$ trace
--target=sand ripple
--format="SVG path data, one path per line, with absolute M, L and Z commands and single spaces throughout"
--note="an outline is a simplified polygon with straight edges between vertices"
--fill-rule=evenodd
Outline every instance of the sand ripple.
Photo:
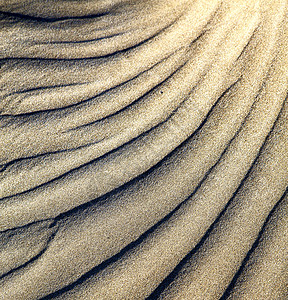
M 0 280 L 0 300 L 39 299 L 149 299 L 212 299 L 288 299 L 288 199 L 287 195 L 288 177 L 288 37 L 287 0 L 224 1 L 216 0 L 132 0 L 34 1 L 4 0 L 0 5 Z

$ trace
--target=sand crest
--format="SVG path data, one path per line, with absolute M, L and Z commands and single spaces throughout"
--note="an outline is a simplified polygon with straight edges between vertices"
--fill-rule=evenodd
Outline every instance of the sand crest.
M 0 276 L 0 300 L 65 299 L 125 300 L 152 299 L 215 300 L 219 299 L 276 300 L 288 299 L 288 195 L 288 106 L 287 97 L 288 75 L 288 4 L 286 0 L 221 1 L 217 0 L 99 0 L 39 0 L 33 1 L 5 0 L 0 3 Z

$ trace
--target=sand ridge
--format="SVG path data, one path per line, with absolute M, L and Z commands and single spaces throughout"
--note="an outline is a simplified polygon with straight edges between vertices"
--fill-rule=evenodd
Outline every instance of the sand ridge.
M 266 299 L 284 299 L 288 298 L 287 253 L 288 110 L 287 96 L 288 76 L 287 0 L 231 1 L 206 0 L 106 1 L 87 0 L 77 1 L 21 1 L 13 0 L 0 3 L 0 137 L 0 299 L 126 299 Z

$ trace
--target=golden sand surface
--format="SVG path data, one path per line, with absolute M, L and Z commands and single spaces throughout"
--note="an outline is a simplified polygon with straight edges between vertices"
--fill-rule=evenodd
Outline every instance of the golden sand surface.
M 1 0 L 0 5 L 0 300 L 66 299 L 97 300 L 181 299 L 186 300 L 288 300 L 288 32 L 288 0 L 11 0 Z

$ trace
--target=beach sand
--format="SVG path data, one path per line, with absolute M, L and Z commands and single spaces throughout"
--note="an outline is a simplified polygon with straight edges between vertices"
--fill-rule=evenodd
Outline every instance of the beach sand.
M 288 103 L 287 98 L 288 76 L 288 2 L 284 0 L 145 0 L 34 0 L 5 0 L 0 3 L 0 273 L 0 300 L 64 299 L 151 300 L 155 299 L 212 300 L 222 299 L 257 300 L 288 300 Z

